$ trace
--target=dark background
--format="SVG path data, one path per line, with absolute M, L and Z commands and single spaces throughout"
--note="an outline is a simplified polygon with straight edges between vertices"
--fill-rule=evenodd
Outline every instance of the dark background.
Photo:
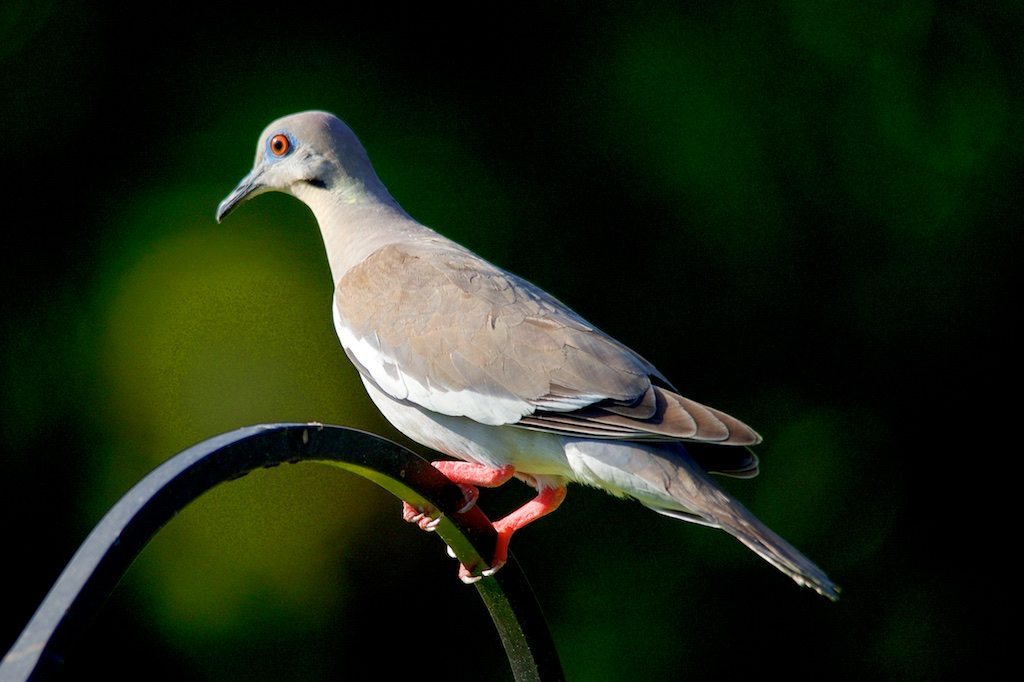
M 780 673 L 799 678 L 938 678 L 980 673 L 995 665 L 1002 638 L 986 614 L 1013 591 L 1012 537 L 994 539 L 1018 440 L 1002 391 L 1016 392 L 1007 327 L 1021 309 L 1007 291 L 1016 275 L 1022 211 L 1022 16 L 1018 3 L 836 2 L 615 3 L 533 13 L 442 14 L 290 3 L 271 10 L 164 6 L 138 9 L 13 1 L 0 8 L 0 111 L 4 200 L 0 337 L 0 520 L 5 591 L 0 598 L 0 649 L 6 650 L 86 533 L 128 488 L 158 463 L 198 440 L 248 423 L 315 420 L 357 426 L 400 438 L 374 411 L 335 339 L 330 314 L 331 279 L 312 215 L 283 195 L 262 196 L 216 226 L 214 208 L 250 167 L 258 133 L 272 118 L 312 107 L 338 113 L 360 135 L 385 183 L 412 216 L 544 287 L 650 359 L 689 396 L 735 414 L 765 435 L 760 478 L 723 484 L 830 573 L 845 590 L 838 605 L 798 587 L 723 533 L 682 524 L 591 490 L 572 488 L 561 511 L 518 534 L 512 547 L 536 588 L 571 680 L 668 679 Z M 474 590 L 460 585 L 439 541 L 401 522 L 399 503 L 370 484 L 320 465 L 298 465 L 252 475 L 213 492 L 166 527 L 138 560 L 67 667 L 70 679 L 314 679 L 384 677 L 510 679 L 502 651 Z M 526 487 L 514 484 L 481 500 L 496 515 L 528 497 Z

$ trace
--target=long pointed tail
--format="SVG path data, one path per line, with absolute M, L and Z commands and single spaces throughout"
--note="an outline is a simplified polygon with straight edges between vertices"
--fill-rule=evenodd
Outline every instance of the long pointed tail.
M 797 584 L 808 587 L 831 600 L 837 600 L 840 590 L 828 577 L 825 572 L 784 539 L 770 529 L 740 503 L 715 487 L 701 501 L 690 500 L 691 508 L 696 507 L 692 513 L 653 507 L 656 511 L 676 518 L 721 528 L 729 533 L 772 565 L 793 579 Z
M 673 517 L 725 530 L 797 583 L 810 588 L 832 600 L 838 599 L 839 589 L 821 569 L 785 540 L 766 526 L 739 502 L 722 490 L 685 450 L 681 444 L 644 444 L 633 442 L 579 441 L 568 445 L 566 451 L 579 481 L 596 485 L 616 494 L 631 496 L 658 512 Z

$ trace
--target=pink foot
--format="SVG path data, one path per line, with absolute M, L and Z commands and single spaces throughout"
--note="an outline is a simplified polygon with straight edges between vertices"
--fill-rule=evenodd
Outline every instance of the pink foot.
M 434 506 L 427 505 L 420 507 L 415 507 L 403 501 L 403 519 L 408 522 L 417 524 L 422 530 L 429 532 L 434 531 L 441 520 L 442 516 Z
M 566 487 L 541 489 L 535 498 L 518 509 L 492 524 L 497 536 L 494 555 L 488 568 L 475 575 L 473 569 L 460 564 L 459 577 L 461 581 L 467 584 L 473 583 L 484 577 L 492 576 L 506 563 L 510 540 L 515 531 L 553 511 L 561 504 L 566 495 Z
M 467 462 L 446 460 L 432 462 L 432 465 L 453 482 L 463 484 L 486 487 L 499 487 L 511 479 L 515 473 L 514 467 L 510 465 L 497 468 L 493 468 L 478 464 Z
M 479 497 L 479 491 L 477 486 L 488 487 L 497 487 L 505 483 L 512 478 L 516 470 L 510 465 L 498 468 L 492 468 L 474 463 L 448 460 L 432 461 L 432 465 L 460 488 L 464 494 L 465 504 L 459 509 L 459 513 L 466 513 L 475 505 Z
M 448 461 L 436 461 L 431 464 L 460 488 L 464 497 L 464 504 L 458 509 L 458 513 L 465 513 L 474 507 L 479 497 L 479 491 L 476 485 L 494 486 L 504 483 L 515 473 L 511 466 L 498 469 L 492 469 L 471 463 Z M 425 531 L 434 531 L 440 522 L 442 516 L 434 506 L 415 506 L 403 501 L 403 520 L 416 524 Z

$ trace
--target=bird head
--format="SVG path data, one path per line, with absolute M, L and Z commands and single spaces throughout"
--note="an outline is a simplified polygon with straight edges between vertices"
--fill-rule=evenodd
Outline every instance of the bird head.
M 291 115 L 274 121 L 260 135 L 252 170 L 218 206 L 216 218 L 219 223 L 238 205 L 247 199 L 269 191 L 282 191 L 308 202 L 311 193 L 329 192 L 353 203 L 365 197 L 386 192 L 374 172 L 364 148 L 350 128 L 334 115 L 318 110 Z

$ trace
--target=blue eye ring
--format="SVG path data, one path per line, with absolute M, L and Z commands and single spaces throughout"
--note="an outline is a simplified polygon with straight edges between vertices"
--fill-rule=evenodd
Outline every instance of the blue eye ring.
M 267 151 L 270 156 L 280 158 L 289 154 L 293 148 L 292 140 L 283 133 L 277 133 L 269 138 L 267 142 Z

